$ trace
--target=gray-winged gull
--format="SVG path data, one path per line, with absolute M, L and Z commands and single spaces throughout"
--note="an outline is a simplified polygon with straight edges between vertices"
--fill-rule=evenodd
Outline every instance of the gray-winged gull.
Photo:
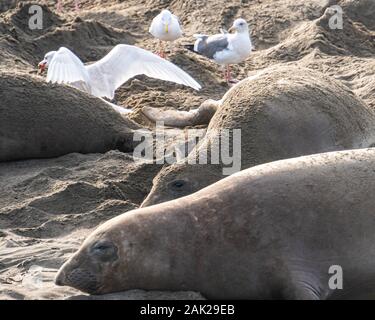
M 197 39 L 194 45 L 189 45 L 185 47 L 194 52 L 213 60 L 217 63 L 226 66 L 225 79 L 228 83 L 233 81 L 231 77 L 230 65 L 240 63 L 247 59 L 253 48 L 249 33 L 248 23 L 243 19 L 236 19 L 227 33 L 223 33 L 210 36 L 201 34 L 193 35 Z

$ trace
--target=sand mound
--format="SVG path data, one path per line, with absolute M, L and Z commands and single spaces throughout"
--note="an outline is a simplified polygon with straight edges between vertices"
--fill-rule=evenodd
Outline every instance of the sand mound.
M 26 161 L 17 163 L 2 164 L 0 168 L 2 180 L 7 182 L 2 191 L 5 196 L 1 198 L 0 225 L 6 230 L 24 236 L 43 238 L 48 238 L 65 235 L 80 227 L 91 228 L 108 219 L 131 209 L 141 202 L 149 187 L 150 180 L 149 175 L 157 172 L 157 166 L 134 163 L 130 156 L 116 152 L 112 152 L 104 155 L 86 155 L 72 154 L 59 159 Z M 9 168 L 18 173 L 7 174 Z M 17 197 L 17 204 L 13 206 L 14 197 Z
M 25 64 L 29 64 L 34 68 L 36 68 L 37 63 L 42 60 L 45 54 L 50 51 L 55 50 L 62 46 L 72 49 L 84 62 L 98 60 L 108 53 L 113 46 L 121 43 L 132 44 L 134 41 L 131 35 L 123 30 L 113 28 L 96 21 L 84 21 L 78 17 L 73 20 L 70 18 L 64 19 L 57 15 L 44 5 L 41 6 L 43 10 L 43 28 L 40 30 L 31 30 L 28 25 L 30 16 L 28 12 L 32 2 L 22 3 L 21 2 L 17 8 L 4 15 L 0 21 L 0 29 L 6 36 L 0 43 L 0 49 L 10 53 L 19 59 Z M 3 64 L 7 63 L 4 59 Z
M 43 12 L 43 25 L 42 29 L 30 29 L 29 24 L 29 20 L 31 16 L 29 13 L 30 8 L 33 4 L 32 3 L 20 2 L 15 10 L 10 11 L 6 16 L 5 14 L 4 20 L 14 27 L 14 31 L 18 34 L 20 33 L 24 33 L 31 37 L 35 38 L 49 32 L 62 25 L 63 20 L 51 11 L 49 10 L 47 6 L 43 5 L 40 6 Z
M 375 12 L 375 2 L 372 0 L 363 0 L 359 1 L 355 0 L 343 0 L 338 3 L 344 8 L 344 9 L 348 16 L 354 21 L 360 22 L 369 29 L 375 31 L 375 18 L 374 20 Z
M 269 49 L 267 53 L 269 59 L 289 61 L 295 61 L 300 59 L 310 53 L 314 50 L 318 50 L 324 54 L 337 56 L 342 55 L 354 55 L 362 57 L 372 57 L 375 50 L 374 36 L 369 33 L 359 25 L 354 23 L 344 14 L 345 29 L 330 29 L 329 24 L 329 20 L 332 16 L 331 10 L 326 10 L 324 14 L 318 19 L 300 24 L 295 29 L 290 32 L 288 38 L 276 46 Z

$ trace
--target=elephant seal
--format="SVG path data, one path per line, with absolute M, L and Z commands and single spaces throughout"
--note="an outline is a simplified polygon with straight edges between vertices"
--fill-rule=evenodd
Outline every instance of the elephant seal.
M 11 73 L 1 73 L 0 78 L 0 161 L 23 160 L 23 159 L 56 157 L 75 152 L 82 153 L 102 153 L 114 149 L 126 152 L 133 150 L 133 130 L 137 129 L 136 124 L 123 117 L 103 101 L 85 94 L 73 88 L 47 84 L 38 78 Z
M 272 67 L 264 70 L 252 77 L 242 81 L 227 92 L 221 101 L 207 101 L 192 115 L 181 114 L 177 119 L 177 124 L 182 124 L 184 119 L 192 126 L 194 120 L 203 118 L 213 111 L 207 107 L 218 108 L 211 120 L 205 137 L 191 153 L 188 157 L 169 166 L 165 166 L 155 178 L 152 189 L 142 206 L 152 205 L 187 195 L 199 190 L 225 177 L 223 173 L 224 163 L 214 164 L 210 161 L 204 165 L 190 165 L 190 160 L 203 150 L 211 151 L 211 146 L 219 142 L 222 129 L 241 129 L 241 170 L 264 163 L 305 155 L 334 151 L 370 147 L 375 142 L 375 113 L 358 98 L 346 87 L 319 72 L 294 65 Z M 166 111 L 163 117 L 163 112 L 147 108 L 145 112 L 155 120 L 166 120 L 170 126 L 177 111 Z
M 55 279 L 56 284 L 70 286 L 92 294 L 100 294 L 133 289 L 200 292 L 208 299 L 336 299 L 373 297 L 375 274 L 375 216 L 374 212 L 375 200 L 371 195 L 375 190 L 375 149 L 362 149 L 314 155 L 274 162 L 247 169 L 224 179 L 194 194 L 168 202 L 126 213 L 106 222 L 89 236 L 78 251 L 62 266 Z M 331 266 L 340 266 L 343 271 L 343 290 L 336 290 L 330 286 Z

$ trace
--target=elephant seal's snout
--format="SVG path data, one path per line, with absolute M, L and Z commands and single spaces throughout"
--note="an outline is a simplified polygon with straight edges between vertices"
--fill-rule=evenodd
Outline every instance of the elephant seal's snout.
M 65 273 L 64 271 L 60 269 L 60 270 L 57 274 L 54 281 L 57 286 L 64 286 L 65 284 Z

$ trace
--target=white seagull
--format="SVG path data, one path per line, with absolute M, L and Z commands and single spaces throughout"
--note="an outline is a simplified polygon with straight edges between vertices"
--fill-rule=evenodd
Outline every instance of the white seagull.
M 194 79 L 181 69 L 172 63 L 146 50 L 134 46 L 121 44 L 116 46 L 102 59 L 90 65 L 84 65 L 80 59 L 71 51 L 65 47 L 61 47 L 58 51 L 52 51 L 46 54 L 43 61 L 40 62 L 38 66 L 41 72 L 48 68 L 47 78 L 47 82 L 68 84 L 97 97 L 105 97 L 112 100 L 117 89 L 128 80 L 137 75 L 144 75 L 154 78 L 169 81 L 188 86 L 196 90 L 201 89 L 201 86 Z
M 243 19 L 236 19 L 227 33 L 223 32 L 220 34 L 213 35 L 211 36 L 199 34 L 193 35 L 197 39 L 194 45 L 187 45 L 186 48 L 192 51 L 215 61 L 215 62 L 226 66 L 225 79 L 228 83 L 235 81 L 231 78 L 230 65 L 240 63 L 247 59 L 253 48 L 249 33 L 248 23 Z
M 174 15 L 168 10 L 162 10 L 162 12 L 154 18 L 151 24 L 149 31 L 153 36 L 159 40 L 160 44 L 160 50 L 158 53 L 161 57 L 166 58 L 165 47 L 163 42 L 167 41 L 172 45 L 173 42 L 182 36 L 182 31 L 178 17 Z

